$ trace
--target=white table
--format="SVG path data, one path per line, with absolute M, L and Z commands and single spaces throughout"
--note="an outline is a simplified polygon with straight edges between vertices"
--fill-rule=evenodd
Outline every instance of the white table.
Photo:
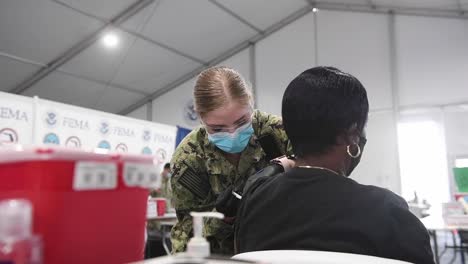
M 468 230 L 468 226 L 458 226 L 446 225 L 444 220 L 443 220 L 442 216 L 432 216 L 432 215 L 425 218 L 420 219 L 423 224 L 426 228 L 434 243 L 434 247 L 433 250 L 436 264 L 439 264 L 440 260 L 439 257 L 438 246 L 437 235 L 437 231 L 448 231 L 452 232 L 452 237 L 454 246 L 456 246 L 456 241 L 455 236 L 453 232 L 460 230 Z M 464 264 L 465 262 L 463 251 L 461 253 L 462 263 Z
M 286 263 L 297 264 L 308 264 L 312 263 L 317 264 L 373 264 L 377 263 L 382 264 L 408 264 L 409 262 L 363 255 L 355 254 L 333 252 L 319 251 L 291 250 L 271 250 L 267 251 L 256 251 L 239 254 L 233 257 L 233 259 L 242 260 L 255 261 L 272 264 L 282 264 Z
M 159 222 L 160 226 L 161 236 L 163 248 L 169 256 L 171 253 L 167 244 L 166 237 L 166 233 L 167 233 L 166 229 L 170 230 L 177 222 L 177 218 L 176 213 L 167 213 L 163 216 L 161 216 L 147 217 L 147 221 Z
M 227 258 L 227 259 L 222 258 L 222 259 L 217 258 L 207 259 L 193 258 L 189 257 L 186 253 L 179 253 L 174 255 L 155 258 L 153 259 L 132 263 L 130 264 L 178 264 L 183 263 L 218 264 L 246 264 L 246 261 L 239 261 Z M 265 262 L 260 264 L 266 264 Z

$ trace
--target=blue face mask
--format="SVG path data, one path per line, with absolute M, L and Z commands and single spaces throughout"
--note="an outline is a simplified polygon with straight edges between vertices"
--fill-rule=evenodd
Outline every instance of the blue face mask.
M 237 129 L 233 133 L 225 132 L 221 132 L 210 134 L 208 136 L 209 141 L 216 145 L 220 149 L 226 152 L 231 153 L 239 153 L 243 151 L 246 147 L 254 131 L 251 123 L 249 123 Z

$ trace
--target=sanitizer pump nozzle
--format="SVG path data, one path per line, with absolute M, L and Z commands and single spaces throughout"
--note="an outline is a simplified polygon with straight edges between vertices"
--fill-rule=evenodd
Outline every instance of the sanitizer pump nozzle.
M 210 245 L 206 239 L 202 235 L 203 225 L 203 221 L 204 217 L 223 219 L 224 217 L 223 213 L 213 212 L 192 212 L 190 213 L 193 218 L 193 225 L 194 235 L 188 243 L 187 248 L 187 253 L 194 257 L 198 257 L 202 258 L 210 256 Z

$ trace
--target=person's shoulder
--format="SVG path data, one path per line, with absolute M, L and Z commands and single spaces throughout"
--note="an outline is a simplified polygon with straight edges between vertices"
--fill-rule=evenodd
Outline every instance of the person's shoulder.
M 171 162 L 174 171 L 174 166 L 179 166 L 182 164 L 188 164 L 196 162 L 197 156 L 203 153 L 205 141 L 205 130 L 202 128 L 196 128 L 189 133 L 180 143 L 177 147 L 173 155 Z
M 404 209 L 408 209 L 408 205 L 406 201 L 400 196 L 392 191 L 391 190 L 376 186 L 372 185 L 365 185 L 359 184 L 362 188 L 366 189 L 366 190 L 369 194 L 370 198 L 380 202 L 384 202 L 385 206 L 394 207 L 399 207 Z
M 245 191 L 244 195 L 251 198 L 257 196 L 261 197 L 265 197 L 264 194 L 269 194 L 271 189 L 276 187 L 275 186 L 281 183 L 279 183 L 284 174 L 285 173 L 277 173 L 279 174 L 268 176 L 262 176 L 255 179 L 254 181 L 249 184 L 248 188 L 245 189 Z
M 175 150 L 174 155 L 174 156 L 183 154 L 185 153 L 186 154 L 200 151 L 203 147 L 204 142 L 205 144 L 205 132 L 203 128 L 199 127 L 191 131 L 179 144 Z
M 266 127 L 279 128 L 283 129 L 283 125 L 282 118 L 279 116 L 275 115 L 260 111 L 261 110 L 255 110 L 254 115 L 254 119 L 257 123 L 263 127 L 268 128 Z
M 281 117 L 256 110 L 254 114 L 253 125 L 255 131 L 256 137 L 262 137 L 268 135 L 272 135 L 275 139 L 277 144 L 280 148 L 283 153 L 288 155 L 292 154 L 292 149 L 289 141 L 285 131 Z

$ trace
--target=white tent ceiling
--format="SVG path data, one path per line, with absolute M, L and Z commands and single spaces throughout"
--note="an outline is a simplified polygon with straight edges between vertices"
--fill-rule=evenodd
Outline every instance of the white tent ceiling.
M 118 113 L 137 103 L 154 97 L 163 91 L 167 91 L 183 78 L 187 79 L 202 68 L 215 62 L 242 47 L 271 33 L 286 21 L 290 21 L 311 10 L 313 6 L 321 8 L 347 10 L 389 11 L 416 13 L 428 15 L 459 16 L 466 17 L 465 13 L 468 9 L 468 0 L 329 0 L 325 1 L 291 0 L 1 0 L 0 5 L 0 90 L 32 96 L 36 95 L 48 99 L 110 112 Z M 98 40 L 101 33 L 112 29 L 120 38 L 120 46 L 115 49 L 107 49 Z

